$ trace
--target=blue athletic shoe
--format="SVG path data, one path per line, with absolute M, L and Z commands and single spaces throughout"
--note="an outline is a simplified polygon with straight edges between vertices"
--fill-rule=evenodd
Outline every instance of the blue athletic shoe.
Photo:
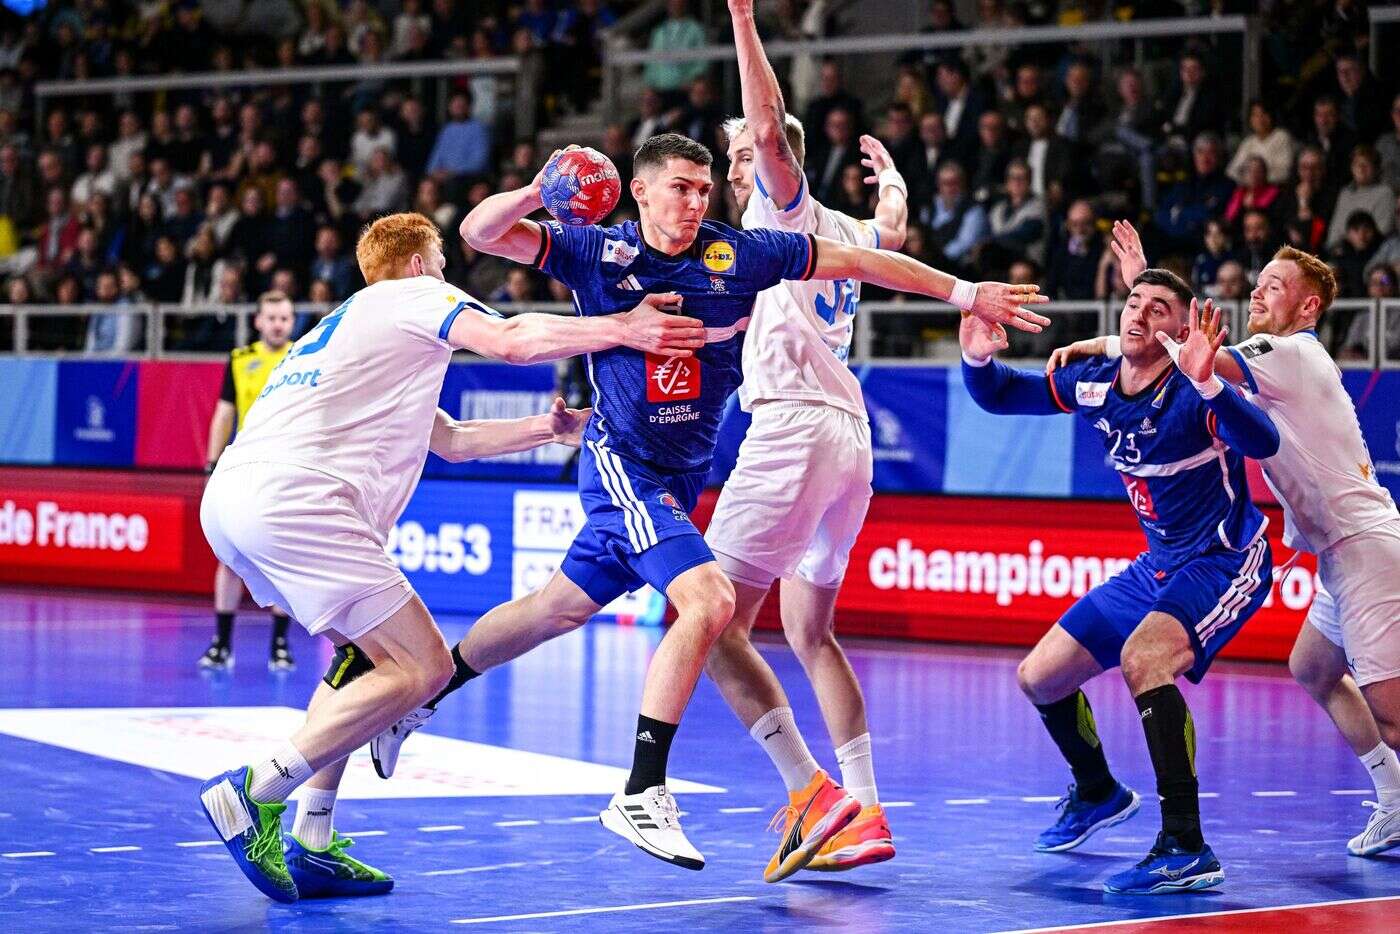
M 1224 871 L 1208 844 L 1195 851 L 1187 850 L 1179 846 L 1175 838 L 1160 833 L 1154 846 L 1144 859 L 1131 869 L 1112 875 L 1103 885 L 1105 892 L 1113 894 L 1138 895 L 1164 894 L 1202 889 L 1218 885 L 1224 881 Z
M 1061 809 L 1060 817 L 1054 825 L 1040 834 L 1035 844 L 1035 849 L 1042 852 L 1063 852 L 1077 847 L 1097 831 L 1125 821 L 1138 812 L 1141 802 L 1139 794 L 1119 783 L 1110 797 L 1100 803 L 1090 803 L 1079 798 L 1076 785 L 1069 786 L 1067 794 L 1058 801 L 1056 806 Z
M 296 902 L 299 893 L 284 861 L 282 845 L 281 815 L 286 806 L 282 803 L 266 804 L 255 801 L 248 795 L 251 768 L 243 767 L 214 777 L 201 785 L 200 798 L 206 815 L 239 867 L 251 882 L 268 897 L 280 902 Z
M 286 835 L 285 861 L 301 898 L 348 897 L 387 894 L 393 887 L 393 880 L 384 873 L 349 856 L 344 851 L 355 842 L 334 832 L 330 843 L 325 850 L 314 850 L 307 847 L 293 835 Z

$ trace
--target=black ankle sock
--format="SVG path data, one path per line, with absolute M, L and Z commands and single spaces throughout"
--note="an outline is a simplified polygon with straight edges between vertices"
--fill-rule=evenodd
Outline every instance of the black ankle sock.
M 231 646 L 231 638 L 235 614 L 231 612 L 225 613 L 220 612 L 216 614 L 216 640 L 220 645 L 227 646 Z
M 1196 742 L 1193 719 L 1183 697 L 1174 683 L 1145 692 L 1135 698 L 1154 768 L 1161 805 L 1164 833 L 1175 838 L 1182 847 L 1192 850 L 1200 849 L 1204 844 L 1200 826 L 1198 784 L 1194 762 Z
M 669 724 L 640 714 L 638 721 L 633 766 L 624 790 L 627 795 L 636 794 L 648 788 L 664 784 L 670 748 L 679 724 Z
M 462 658 L 459 645 L 454 645 L 451 654 L 454 665 L 454 672 L 450 680 L 440 693 L 424 705 L 429 708 L 435 710 L 438 704 L 447 696 L 460 688 L 468 681 L 479 676 L 481 674 L 470 667 Z
M 1080 689 L 1072 694 L 1052 704 L 1035 705 L 1047 730 L 1071 768 L 1079 797 L 1087 802 L 1096 803 L 1106 800 L 1118 785 L 1110 771 L 1096 729 L 1096 725 L 1088 699 Z
M 290 617 L 286 615 L 277 613 L 272 613 L 272 620 L 273 625 L 272 632 L 272 639 L 273 643 L 284 642 L 287 640 Z

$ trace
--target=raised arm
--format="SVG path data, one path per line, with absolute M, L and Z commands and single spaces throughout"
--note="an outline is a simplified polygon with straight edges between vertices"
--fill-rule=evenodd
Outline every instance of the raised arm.
M 552 442 L 578 447 L 581 431 L 591 414 L 591 409 L 576 410 L 567 408 L 562 398 L 556 398 L 549 413 L 514 419 L 472 420 L 455 420 L 442 409 L 437 408 L 430 438 L 430 450 L 443 459 L 455 463 L 530 450 Z
M 550 361 L 621 346 L 667 356 L 689 357 L 706 342 L 703 323 L 697 319 L 679 316 L 683 297 L 673 293 L 646 295 L 632 311 L 608 315 L 581 317 L 540 313 L 525 313 L 507 319 L 475 309 L 470 313 L 458 314 L 452 321 L 446 340 L 455 348 L 471 350 L 483 356 L 515 364 L 525 364 Z
M 907 229 L 907 186 L 884 145 L 873 136 L 863 135 L 860 139 L 860 147 L 865 157 L 861 162 L 872 174 L 864 179 L 866 183 L 877 186 L 878 198 L 873 223 L 876 229 L 881 249 L 897 251 L 904 245 Z
M 849 245 L 815 236 L 816 258 L 811 278 L 828 280 L 850 278 L 897 291 L 927 296 L 946 301 L 991 323 L 1006 324 L 1021 330 L 1039 333 L 1051 320 L 1021 306 L 1043 303 L 1049 300 L 1034 284 L 1017 286 L 989 281 L 971 283 L 930 267 L 904 254 Z
M 461 223 L 459 233 L 472 248 L 481 252 L 503 257 L 524 264 L 531 264 L 539 253 L 543 235 L 538 224 L 525 217 L 542 207 L 538 176 L 531 184 L 523 188 L 498 193 L 485 199 L 468 213 Z
M 763 49 L 754 18 L 753 0 L 729 0 L 740 80 L 743 111 L 747 128 L 754 138 L 755 173 L 774 204 L 780 207 L 791 204 L 799 193 L 803 178 L 801 167 L 787 141 L 784 125 L 786 117 L 785 105 L 779 84 Z
M 1066 411 L 1056 404 L 1049 387 L 1050 378 L 1038 373 L 1013 369 L 994 359 L 993 354 L 1007 346 L 1006 334 L 1001 325 L 993 325 L 968 314 L 960 325 L 959 338 L 963 353 L 962 373 L 964 384 L 974 401 L 983 409 L 994 414 L 1056 414 Z

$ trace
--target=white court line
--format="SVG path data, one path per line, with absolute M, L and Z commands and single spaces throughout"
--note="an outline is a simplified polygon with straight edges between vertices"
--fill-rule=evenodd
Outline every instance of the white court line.
M 15 859 L 37 857 L 44 857 L 55 856 L 57 853 L 50 851 L 30 851 L 26 852 L 20 852 L 0 853 L 0 857 Z
M 965 805 L 982 805 L 991 803 L 989 798 L 970 798 L 968 799 L 946 799 L 944 803 L 948 805 L 958 806 Z
M 1273 790 L 1269 791 L 1257 791 L 1251 792 L 1251 796 L 1264 798 L 1279 797 L 1292 797 L 1297 795 L 1296 791 L 1278 790 Z
M 525 867 L 531 864 L 522 861 L 483 866 L 430 871 L 422 873 L 423 876 L 443 876 L 482 872 L 504 869 Z
M 750 896 L 730 896 L 723 897 L 640 904 L 620 906 L 599 907 L 479 918 L 455 919 L 450 923 L 459 924 L 476 924 L 545 918 L 571 916 L 689 906 L 754 901 L 758 897 Z
M 504 828 L 526 826 L 534 826 L 539 824 L 540 820 L 530 819 L 512 820 L 495 822 L 493 826 Z
M 1053 803 L 1059 801 L 1061 796 L 1021 796 L 1020 801 L 1028 803 Z
M 728 807 L 719 809 L 719 813 L 728 814 L 735 814 L 758 813 L 765 809 L 758 807 Z
M 196 847 L 217 846 L 222 845 L 222 841 L 194 841 L 178 842 L 174 845 L 178 847 L 189 848 Z
M 1341 789 L 1330 791 L 1330 794 L 1336 796 L 1360 796 L 1375 794 L 1374 789 Z
M 381 830 L 371 830 L 369 831 L 349 832 L 341 834 L 342 837 L 347 837 L 358 838 L 384 836 L 387 835 L 387 831 Z
M 587 822 L 592 823 L 600 822 L 600 817 L 597 815 L 585 815 L 583 816 L 570 817 L 565 820 L 569 823 L 583 823 Z
M 92 848 L 89 852 L 96 853 L 113 853 L 139 851 L 142 847 L 131 845 L 123 845 L 121 846 L 113 846 Z
M 1220 793 L 1216 792 L 1202 792 L 1198 794 L 1198 798 L 1212 798 L 1212 799 L 1220 797 Z
M 915 806 L 915 802 L 911 801 L 888 801 L 886 802 L 881 802 L 881 806 L 885 808 L 889 808 L 910 807 Z
M 1155 923 L 1177 920 L 1223 917 L 1268 912 L 1330 907 L 1388 901 L 1400 901 L 1400 896 L 1379 896 L 1321 902 L 1183 914 L 1153 917 L 1024 929 L 1010 929 L 999 934 L 1050 934 L 1054 932 L 1116 927 L 1132 925 L 1144 926 Z
M 419 832 L 430 833 L 437 832 L 456 831 L 465 829 L 465 825 L 436 825 L 434 826 L 424 826 L 417 828 Z

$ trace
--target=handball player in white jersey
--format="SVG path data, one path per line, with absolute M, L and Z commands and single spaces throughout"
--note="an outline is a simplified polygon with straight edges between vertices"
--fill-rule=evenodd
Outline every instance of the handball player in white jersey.
M 271 375 L 209 481 L 200 510 L 203 529 L 217 557 L 241 576 L 260 606 L 281 605 L 308 631 L 354 647 L 363 665 L 348 657 L 312 698 L 304 725 L 267 759 L 214 777 L 200 789 L 205 812 L 248 879 L 269 897 L 286 902 L 303 895 L 369 894 L 389 890 L 392 880 L 343 853 L 348 840 L 331 835 L 328 802 L 323 820 L 307 826 L 322 833 L 320 841 L 283 840 L 280 815 L 291 792 L 316 775 L 308 792 L 336 788 L 347 755 L 438 692 L 453 673 L 453 659 L 429 612 L 384 549 L 388 534 L 412 494 L 429 450 L 452 460 L 535 447 L 579 428 L 585 419 L 556 403 L 555 419 L 462 424 L 436 407 L 448 364 L 456 348 L 515 363 L 546 361 L 619 346 L 683 357 L 704 343 L 700 322 L 657 310 L 669 297 L 649 296 L 633 311 L 590 319 L 526 313 L 506 320 L 443 279 L 444 255 L 439 230 L 421 214 L 398 214 L 379 219 L 365 229 L 355 251 L 366 285 L 295 344 Z
M 851 280 L 785 282 L 758 295 L 744 342 L 739 401 L 753 416 L 735 467 L 721 493 L 705 539 L 736 590 L 734 620 L 711 649 L 706 669 L 735 713 L 777 766 L 790 795 L 780 843 L 764 874 L 771 883 L 788 875 L 797 846 L 837 808 L 860 806 L 855 819 L 823 845 L 806 869 L 843 870 L 891 858 L 895 854 L 889 827 L 878 800 L 862 691 L 833 632 L 835 599 L 870 501 L 873 466 L 870 430 L 860 383 L 847 364 L 861 283 Z M 873 222 L 859 221 L 815 202 L 803 175 L 804 134 L 801 122 L 786 113 L 781 92 L 754 25 L 752 0 L 730 0 L 745 116 L 725 123 L 731 166 L 728 177 L 747 228 L 773 228 L 811 234 L 859 246 L 899 250 L 905 235 L 907 189 L 884 146 L 870 136 L 859 143 L 880 195 Z M 846 795 L 821 794 L 832 780 L 820 769 L 801 736 L 780 681 L 749 640 L 755 618 L 774 581 L 780 579 L 783 628 L 815 690 L 835 750 Z
M 1282 440 L 1277 454 L 1260 463 L 1285 515 L 1284 545 L 1317 555 L 1322 588 L 1317 590 L 1306 624 L 1301 628 L 1289 661 L 1293 676 L 1327 712 L 1366 768 L 1379 798 L 1364 831 L 1348 842 L 1352 855 L 1369 856 L 1400 845 L 1400 629 L 1400 515 L 1389 492 L 1378 482 L 1353 404 L 1342 383 L 1339 370 L 1317 338 L 1316 327 L 1338 292 L 1335 276 L 1323 260 L 1286 246 L 1261 271 L 1249 302 L 1249 341 L 1219 351 L 1215 372 L 1239 387 L 1274 420 Z M 1147 265 L 1136 230 L 1122 222 L 1116 224 L 1114 249 L 1122 261 L 1124 277 L 1131 277 Z M 1051 367 L 1079 355 L 1113 349 L 1101 337 L 1056 352 Z

